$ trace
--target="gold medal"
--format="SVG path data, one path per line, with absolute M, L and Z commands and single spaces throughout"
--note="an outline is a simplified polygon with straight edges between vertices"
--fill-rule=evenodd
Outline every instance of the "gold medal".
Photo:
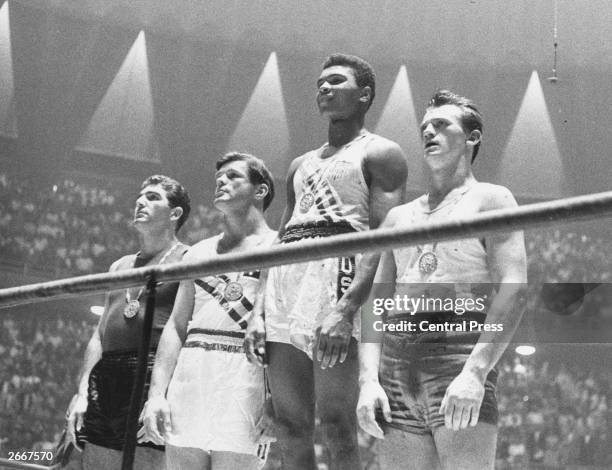
M 224 296 L 226 300 L 231 301 L 236 301 L 240 299 L 243 295 L 243 289 L 242 285 L 238 282 L 231 282 L 226 285 L 224 292 Z
M 138 313 L 140 309 L 140 303 L 138 299 L 133 299 L 129 301 L 128 301 L 124 309 L 124 316 L 129 319 L 135 317 Z
M 423 252 L 419 258 L 418 263 L 419 270 L 422 274 L 427 275 L 431 274 L 437 270 L 438 264 L 438 260 L 434 252 L 430 251 L 425 251 L 427 252 Z
M 315 196 L 311 193 L 304 193 L 301 198 L 299 204 L 299 208 L 302 213 L 304 213 L 308 212 L 313 205 L 315 201 Z

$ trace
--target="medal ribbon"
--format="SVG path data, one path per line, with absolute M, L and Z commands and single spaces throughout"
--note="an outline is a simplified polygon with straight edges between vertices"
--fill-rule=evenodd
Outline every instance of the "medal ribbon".
M 226 287 L 230 280 L 227 276 L 221 275 L 216 277 L 212 277 L 208 282 L 201 279 L 195 279 L 194 283 L 214 298 L 227 313 L 242 329 L 246 329 L 247 323 L 245 317 L 253 310 L 253 304 L 243 294 L 240 299 L 233 301 L 231 306 L 220 287 Z

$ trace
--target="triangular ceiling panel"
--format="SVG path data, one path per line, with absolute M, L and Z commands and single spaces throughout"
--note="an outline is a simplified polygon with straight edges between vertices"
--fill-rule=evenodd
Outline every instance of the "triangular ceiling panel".
M 276 174 L 287 168 L 287 157 L 289 149 L 289 134 L 276 53 L 273 52 L 269 57 L 244 111 L 229 141 L 228 150 L 246 150 L 266 160 Z
M 17 137 L 17 124 L 14 107 L 14 92 L 13 69 L 11 51 L 9 11 L 9 5 L 7 1 L 0 8 L 0 135 L 8 137 Z
M 407 184 L 407 189 L 411 191 L 422 192 L 426 186 L 421 144 L 418 130 L 419 126 L 416 115 L 406 66 L 402 65 L 398 73 L 388 98 L 376 127 L 376 133 L 397 142 L 401 147 L 406 155 L 409 169 Z
M 153 126 L 154 116 L 146 48 L 145 32 L 141 31 L 132 46 L 117 74 L 95 112 L 83 137 L 77 147 L 79 150 L 139 160 L 156 161 L 160 160 L 154 136 Z
M 507 145 L 503 153 L 500 171 L 498 177 L 498 183 L 508 187 L 518 197 L 545 199 L 564 197 L 564 175 L 562 162 L 557 142 L 539 78 L 537 72 L 533 70 Z
M 33 175 L 48 178 L 63 170 L 67 161 L 119 67 L 136 35 L 135 31 L 108 25 L 99 21 L 81 19 L 63 15 L 59 12 L 37 8 L 21 2 L 10 2 L 11 39 L 15 93 L 14 98 L 15 112 L 19 130 L 17 145 L 20 161 L 29 162 L 25 167 L 30 168 Z

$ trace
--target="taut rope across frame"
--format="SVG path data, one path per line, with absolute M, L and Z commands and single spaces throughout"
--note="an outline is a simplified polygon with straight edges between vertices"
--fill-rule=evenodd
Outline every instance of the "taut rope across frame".
M 145 285 L 152 274 L 159 281 L 173 281 L 226 272 L 250 270 L 364 252 L 381 252 L 393 248 L 430 242 L 481 236 L 486 234 L 553 225 L 558 221 L 572 221 L 590 219 L 600 216 L 612 214 L 612 191 L 526 205 L 513 208 L 484 212 L 468 218 L 456 219 L 444 222 L 415 225 L 404 229 L 378 229 L 352 234 L 346 234 L 255 250 L 251 252 L 220 255 L 201 262 L 170 263 L 165 265 L 123 270 L 119 272 L 89 275 L 4 289 L 0 289 L 0 308 L 43 301 L 53 298 L 66 298 Z

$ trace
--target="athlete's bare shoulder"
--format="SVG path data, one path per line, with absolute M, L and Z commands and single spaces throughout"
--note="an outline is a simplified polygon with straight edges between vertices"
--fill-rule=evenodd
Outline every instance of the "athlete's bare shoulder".
M 483 182 L 478 182 L 474 188 L 474 192 L 479 201 L 481 212 L 498 209 L 515 207 L 518 205 L 511 191 L 506 186 Z
M 372 134 L 373 138 L 368 141 L 365 148 L 366 152 L 364 160 L 364 170 L 366 174 L 366 179 L 370 181 L 375 180 L 380 180 L 384 182 L 387 187 L 394 188 L 405 183 L 407 175 L 407 160 L 400 146 L 395 142 L 378 135 Z
M 401 225 L 403 221 L 409 218 L 409 216 L 413 211 L 413 205 L 417 203 L 416 200 L 414 200 L 407 203 L 402 204 L 391 208 L 387 214 L 380 228 L 392 228 Z
M 109 272 L 112 272 L 124 269 L 128 269 L 133 267 L 135 262 L 136 254 L 130 254 L 122 257 L 114 261 L 109 268 Z
M 216 250 L 217 244 L 220 238 L 221 238 L 221 234 L 217 234 L 217 235 L 204 239 L 192 245 L 185 254 L 183 258 L 184 261 L 199 259 L 203 256 L 211 256 L 211 251 L 213 255 Z
M 295 173 L 305 160 L 311 157 L 312 154 L 318 150 L 311 150 L 293 159 L 290 164 L 287 174 L 287 179 L 288 181 L 292 180 Z
M 401 148 L 396 142 L 376 134 L 371 134 L 372 138 L 368 140 L 365 147 L 366 149 L 366 159 L 370 161 L 377 161 L 381 160 L 390 163 L 401 163 L 405 164 L 405 157 Z

